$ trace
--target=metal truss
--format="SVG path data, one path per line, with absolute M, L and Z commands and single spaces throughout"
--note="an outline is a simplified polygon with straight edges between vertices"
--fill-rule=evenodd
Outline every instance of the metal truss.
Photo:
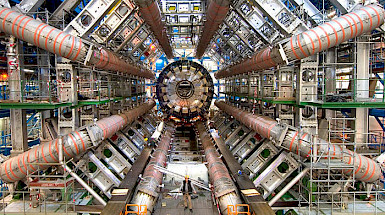
M 205 13 L 205 3 L 199 0 L 189 1 L 165 0 L 166 1 L 161 1 L 161 5 L 167 29 L 174 48 L 193 48 L 197 44 L 199 33 L 203 25 L 203 17 Z

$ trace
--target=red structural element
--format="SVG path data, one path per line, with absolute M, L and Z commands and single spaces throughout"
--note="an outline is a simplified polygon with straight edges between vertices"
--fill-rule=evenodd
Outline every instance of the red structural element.
M 164 23 L 162 22 L 160 9 L 158 4 L 157 1 L 151 0 L 135 0 L 135 3 L 139 6 L 139 10 L 141 14 L 141 16 L 150 27 L 163 50 L 168 58 L 171 59 L 174 57 L 172 48 L 171 47 L 169 39 L 166 31 Z
M 203 28 L 199 41 L 196 51 L 196 58 L 200 59 L 203 55 L 215 33 L 223 22 L 229 10 L 230 1 L 228 0 L 212 0 L 209 5 L 207 9 L 206 16 L 206 21 Z

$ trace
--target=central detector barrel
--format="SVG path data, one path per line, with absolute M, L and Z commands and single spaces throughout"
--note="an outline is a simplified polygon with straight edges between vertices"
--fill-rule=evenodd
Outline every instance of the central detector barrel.
M 171 63 L 162 70 L 157 81 L 156 92 L 159 103 L 165 113 L 172 117 L 185 121 L 195 120 L 203 116 L 210 107 L 213 96 L 214 90 L 212 78 L 207 70 L 201 65 L 195 62 L 187 60 L 182 60 Z

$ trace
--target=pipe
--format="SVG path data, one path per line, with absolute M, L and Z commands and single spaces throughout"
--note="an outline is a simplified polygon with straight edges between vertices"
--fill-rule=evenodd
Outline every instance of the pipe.
M 381 175 L 381 169 L 378 163 L 371 159 L 356 153 L 346 148 L 340 147 L 342 146 L 332 144 L 309 133 L 303 132 L 295 128 L 288 127 L 268 117 L 253 114 L 235 107 L 229 105 L 222 101 L 216 101 L 215 104 L 219 109 L 232 116 L 239 121 L 265 138 L 273 140 L 276 144 L 280 144 L 282 142 L 281 146 L 294 153 L 306 158 L 310 156 L 313 151 L 323 158 L 338 159 L 348 165 L 352 165 L 355 167 L 342 170 L 344 174 L 349 176 L 354 174 L 354 176 L 357 180 L 365 182 L 373 182 L 378 180 Z M 311 143 L 317 143 L 312 145 Z
M 30 174 L 39 170 L 39 171 L 47 169 L 49 166 L 54 165 L 60 162 L 60 140 L 62 144 L 63 157 L 67 160 L 85 152 L 91 147 L 99 144 L 103 140 L 111 137 L 115 133 L 127 125 L 131 123 L 137 118 L 156 106 L 154 101 L 150 101 L 119 115 L 115 115 L 101 119 L 93 125 L 78 129 L 60 138 L 39 145 L 15 157 L 10 158 L 0 165 L 0 179 L 8 183 L 15 182 L 24 179 L 28 173 Z
M 214 186 L 214 193 L 215 197 L 219 200 L 221 210 L 223 214 L 227 214 L 227 206 L 241 204 L 242 202 L 239 197 L 236 193 L 236 188 L 225 165 L 221 159 L 219 154 L 216 150 L 206 128 L 202 122 L 197 122 L 196 125 L 198 135 L 203 146 L 206 159 L 208 163 L 209 174 L 211 182 Z
M 211 40 L 221 24 L 222 24 L 230 8 L 230 1 L 228 0 L 212 0 L 209 4 L 206 14 L 206 20 L 204 24 L 202 32 L 196 50 L 196 57 L 197 59 L 201 59 Z
M 214 75 L 218 79 L 224 78 L 253 71 L 260 71 L 286 63 L 285 57 L 289 61 L 302 59 L 338 45 L 353 38 L 369 32 L 375 29 L 384 23 L 385 13 L 384 9 L 379 4 L 372 4 L 360 8 L 352 12 L 297 35 L 291 37 L 286 42 L 282 44 L 282 48 L 283 56 L 280 52 L 279 46 L 269 47 L 259 50 L 251 57 L 227 68 L 220 70 Z
M 157 187 L 162 183 L 163 173 L 156 169 L 154 166 L 166 167 L 167 163 L 167 156 L 173 134 L 175 131 L 175 127 L 166 125 L 164 129 L 165 131 L 161 138 L 161 139 L 156 149 L 153 153 L 151 158 L 143 174 L 143 178 L 140 182 L 138 186 L 138 191 L 132 202 L 138 205 L 147 205 L 148 211 L 152 211 L 155 204 L 158 196 Z
M 85 63 L 89 66 L 93 66 L 103 70 L 109 70 L 128 74 L 145 78 L 154 79 L 155 77 L 154 73 L 148 70 L 130 64 L 119 56 L 108 50 L 101 47 L 96 47 L 87 43 L 83 42 L 81 38 L 73 36 L 49 25 L 8 8 L 0 7 L 0 31 L 7 33 L 47 51 L 58 55 L 76 62 Z
M 167 35 L 166 29 L 164 24 L 162 20 L 160 9 L 158 4 L 157 1 L 153 0 L 134 0 L 136 5 L 139 6 L 139 10 L 141 14 L 141 16 L 150 27 L 168 59 L 170 59 L 174 58 L 173 50 L 171 47 L 169 39 Z
M 274 204 L 275 203 L 287 192 L 304 176 L 305 176 L 310 169 L 310 168 L 307 167 L 302 171 L 293 179 L 277 194 L 271 199 L 268 203 L 269 206 L 273 206 Z
M 94 198 L 104 206 L 108 205 L 107 204 L 107 202 L 105 202 L 103 198 L 98 195 L 87 183 L 83 180 L 74 172 L 73 172 L 71 168 L 65 164 L 63 164 L 64 170 L 66 171 L 80 183 Z

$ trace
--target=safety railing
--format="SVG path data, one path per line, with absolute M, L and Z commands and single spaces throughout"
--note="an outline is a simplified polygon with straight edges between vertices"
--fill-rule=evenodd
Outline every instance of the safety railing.
M 378 149 L 382 152 L 384 152 L 385 150 L 385 134 L 384 130 L 371 130 L 368 139 L 369 137 L 369 142 L 374 143 L 369 146 L 374 149 Z
M 80 208 L 85 204 L 91 204 L 93 198 L 85 190 L 76 188 L 71 185 L 62 189 L 51 189 L 48 191 L 43 189 L 31 191 L 22 191 L 18 190 L 14 191 L 9 191 L 6 186 L 2 186 L 0 192 L 0 215 L 25 214 L 50 214 L 55 213 L 76 215 L 78 210 L 84 211 L 85 210 Z M 19 186 L 17 189 L 21 189 Z
M 320 83 L 320 86 L 322 86 L 322 93 L 318 93 L 318 100 L 325 102 L 385 102 L 385 89 L 383 83 L 383 77 L 375 77 L 363 79 L 357 79 L 351 78 L 351 75 L 348 74 L 344 75 L 340 75 L 336 78 L 323 78 Z M 362 86 L 366 86 L 366 90 L 365 87 Z
M 33 101 L 46 102 L 53 102 L 57 101 L 57 82 L 52 80 L 48 81 L 36 80 L 5 80 L 0 82 L 0 100 L 9 100 L 11 94 L 15 95 L 19 95 L 21 102 L 29 102 Z M 13 84 L 14 85 L 20 85 L 20 89 L 15 90 L 11 90 L 9 86 Z
M 63 95 L 68 93 L 62 82 L 54 80 L 47 81 L 37 80 L 7 80 L 3 81 L 0 81 L 0 101 L 4 104 L 12 103 L 16 104 L 25 103 L 54 104 L 59 102 L 59 94 Z M 77 86 L 78 89 L 77 94 L 79 101 L 87 101 L 100 102 L 107 101 L 111 99 L 133 97 L 131 96 L 140 97 L 145 96 L 145 83 L 138 80 L 132 80 L 132 83 L 128 82 L 118 81 L 88 80 L 79 80 Z M 11 84 L 20 84 L 20 88 L 16 90 L 11 90 L 9 86 Z M 11 100 L 9 95 L 18 95 L 21 100 Z

